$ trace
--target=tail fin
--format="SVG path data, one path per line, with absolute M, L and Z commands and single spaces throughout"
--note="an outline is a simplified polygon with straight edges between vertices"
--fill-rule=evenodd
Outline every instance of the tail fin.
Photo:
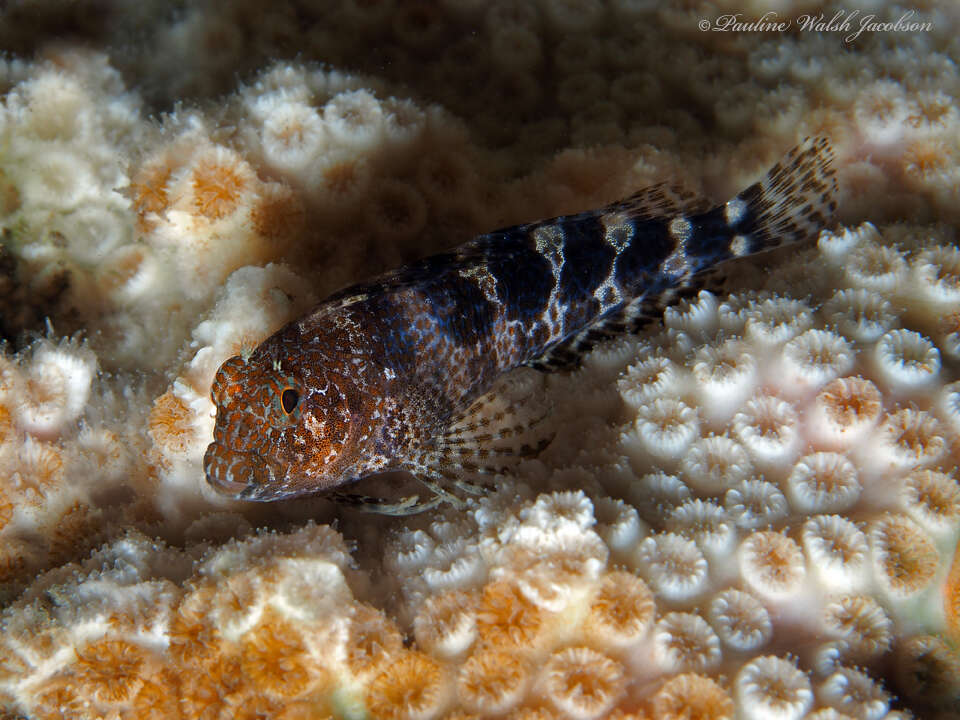
M 816 237 L 823 228 L 828 225 L 835 211 L 837 185 L 832 164 L 834 157 L 829 141 L 825 137 L 807 138 L 787 153 L 761 180 L 742 191 L 724 206 L 723 211 L 728 225 L 737 234 L 731 247 L 732 254 L 739 256 L 762 251 Z

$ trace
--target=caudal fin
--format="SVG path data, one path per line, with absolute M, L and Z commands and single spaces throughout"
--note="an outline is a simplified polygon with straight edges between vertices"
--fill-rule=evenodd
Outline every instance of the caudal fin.
M 738 238 L 742 238 L 740 247 L 732 247 L 733 255 L 744 255 L 814 238 L 829 224 L 835 210 L 837 185 L 832 164 L 834 157 L 829 141 L 824 137 L 809 138 L 791 150 L 773 166 L 763 179 L 742 191 L 724 207 L 725 219 Z

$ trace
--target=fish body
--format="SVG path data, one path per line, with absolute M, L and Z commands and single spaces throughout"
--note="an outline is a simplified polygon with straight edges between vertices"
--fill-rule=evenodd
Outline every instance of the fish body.
M 452 426 L 478 428 L 463 421 L 472 405 L 505 372 L 524 365 L 546 368 L 569 367 L 596 338 L 638 327 L 729 260 L 814 238 L 828 223 L 835 207 L 831 149 L 825 139 L 813 139 L 793 149 L 765 177 L 723 205 L 701 212 L 684 212 L 684 198 L 663 184 L 598 210 L 521 225 L 484 234 L 448 252 L 426 258 L 333 295 L 306 316 L 283 327 L 246 357 L 233 356 L 219 368 L 210 393 L 217 410 L 214 438 L 203 459 L 207 481 L 219 491 L 241 499 L 270 500 L 339 489 L 358 478 L 391 469 L 406 469 L 422 476 L 456 476 L 456 453 L 445 452 L 465 439 L 450 436 Z M 481 429 L 471 440 L 486 438 Z

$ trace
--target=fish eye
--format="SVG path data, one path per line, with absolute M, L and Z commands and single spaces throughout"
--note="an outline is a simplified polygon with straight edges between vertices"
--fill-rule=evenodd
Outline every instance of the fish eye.
M 294 411 L 297 406 L 299 399 L 299 394 L 293 387 L 286 387 L 282 392 L 280 398 L 281 406 L 284 412 L 288 415 Z

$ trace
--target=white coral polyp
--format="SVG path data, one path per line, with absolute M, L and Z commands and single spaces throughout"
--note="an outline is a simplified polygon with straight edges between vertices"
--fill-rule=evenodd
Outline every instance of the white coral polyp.
M 753 293 L 732 294 L 719 304 L 717 312 L 721 330 L 733 334 L 741 335 L 744 331 L 748 320 L 756 307 L 756 301 Z
M 914 276 L 919 290 L 925 300 L 938 304 L 957 305 L 960 301 L 960 248 L 944 246 L 923 250 L 914 262 Z
M 753 465 L 743 445 L 725 436 L 711 436 L 695 441 L 681 459 L 681 470 L 689 485 L 704 493 L 715 494 L 723 492 L 750 478 L 753 474 Z
M 799 441 L 799 417 L 794 407 L 787 401 L 771 395 L 762 395 L 748 401 L 740 412 L 733 417 L 733 432 L 757 463 L 782 467 L 793 461 L 798 449 Z
M 768 346 L 784 343 L 810 327 L 812 320 L 812 311 L 806 304 L 798 300 L 781 297 L 774 297 L 762 301 L 748 311 L 745 330 L 748 338 Z
M 722 556 L 732 550 L 736 539 L 736 529 L 727 512 L 713 501 L 696 498 L 685 502 L 671 511 L 667 520 L 668 529 L 692 538 L 704 552 L 714 557 Z
M 741 575 L 747 586 L 757 594 L 769 599 L 778 601 L 793 597 L 801 590 L 806 574 L 805 558 L 799 546 L 790 538 L 780 533 L 771 530 L 754 532 L 742 542 L 738 552 L 738 558 Z
M 326 132 L 323 121 L 315 109 L 303 102 L 284 99 L 265 119 L 261 133 L 262 150 L 265 163 L 270 167 L 281 172 L 296 172 L 317 159 L 325 144 Z
M 695 301 L 686 300 L 674 307 L 669 307 L 664 310 L 664 316 L 663 320 L 665 327 L 697 335 L 711 333 L 715 331 L 718 325 L 718 301 L 715 295 L 707 291 L 701 291 Z
M 697 381 L 696 392 L 708 418 L 714 421 L 724 420 L 755 390 L 757 382 L 757 363 L 747 344 L 737 339 L 728 339 L 717 345 L 706 345 L 696 350 L 692 372 Z
M 699 420 L 696 410 L 690 407 L 680 400 L 671 398 L 660 398 L 640 408 L 636 422 L 636 431 L 644 449 L 656 458 L 667 460 L 680 458 L 693 441 L 699 436 Z
M 857 659 L 871 658 L 886 652 L 891 648 L 893 624 L 886 612 L 873 598 L 867 595 L 847 595 L 831 600 L 824 609 L 824 628 L 829 636 L 841 641 Z
M 940 416 L 943 417 L 948 424 L 954 435 L 960 435 L 960 380 L 943 386 L 938 392 L 936 396 L 936 406 Z
M 640 408 L 658 398 L 676 391 L 680 385 L 681 376 L 676 365 L 668 358 L 660 356 L 654 356 L 645 359 L 638 363 L 629 367 L 624 375 L 618 382 L 618 387 L 623 398 L 629 405 L 635 408 Z
M 847 281 L 855 288 L 870 290 L 882 293 L 889 293 L 901 288 L 908 274 L 908 266 L 902 254 L 893 248 L 887 247 L 873 243 L 859 245 L 849 254 L 844 265 L 844 269 Z
M 623 694 L 627 681 L 623 666 L 618 662 L 593 649 L 582 647 L 573 647 L 557 651 L 550 656 L 543 667 L 541 679 L 545 697 L 569 720 L 598 720 L 606 715 Z
M 724 508 L 727 515 L 738 528 L 755 529 L 769 526 L 786 517 L 789 509 L 786 499 L 775 485 L 767 481 L 752 479 L 743 482 L 727 491 L 724 497 Z
M 939 324 L 941 331 L 939 335 L 941 351 L 949 358 L 954 359 L 960 357 L 960 331 L 957 331 L 957 319 L 960 318 L 960 313 L 951 315 L 941 316 Z
M 691 498 L 691 490 L 679 477 L 662 472 L 653 472 L 645 475 L 637 482 L 631 486 L 630 497 L 631 501 L 638 509 L 643 517 L 657 516 L 668 508 L 676 506 Z
M 887 147 L 902 139 L 909 109 L 906 94 L 900 83 L 892 80 L 877 80 L 871 84 L 861 88 L 853 108 L 853 118 L 858 130 L 869 143 Z
M 873 459 L 891 467 L 906 469 L 928 465 L 940 460 L 948 450 L 948 444 L 941 425 L 934 415 L 927 412 L 906 408 L 892 412 L 878 429 L 878 440 Z
M 325 106 L 323 115 L 327 130 L 332 138 L 340 144 L 362 151 L 372 151 L 377 147 L 385 132 L 385 123 L 380 103 L 369 91 L 361 89 L 341 92 L 330 100 Z
M 93 169 L 87 159 L 75 152 L 62 148 L 43 150 L 33 155 L 27 168 L 23 168 L 23 174 L 19 181 L 20 198 L 24 206 L 47 209 L 70 210 L 81 205 L 84 201 L 96 199 L 95 194 L 99 186 Z
M 385 558 L 386 565 L 394 571 L 404 573 L 414 572 L 428 565 L 434 558 L 436 550 L 436 545 L 432 537 L 424 531 L 418 530 L 405 530 L 393 541 Z
M 737 651 L 754 651 L 769 642 L 773 633 L 773 627 L 769 614 L 764 606 L 751 594 L 735 589 L 727 589 L 717 594 L 711 602 L 708 616 L 713 627 L 726 645 Z
M 904 480 L 901 497 L 904 508 L 910 517 L 928 531 L 937 534 L 945 534 L 955 530 L 960 522 L 960 485 L 955 478 L 936 470 L 923 469 L 915 471 Z
M 80 417 L 89 397 L 92 383 L 97 371 L 97 357 L 90 351 L 72 342 L 65 342 L 55 345 L 48 341 L 43 341 L 32 353 L 30 364 L 25 376 L 25 388 L 16 407 L 17 422 L 22 429 L 40 438 L 51 439 L 68 431 L 70 425 Z
M 879 232 L 871 222 L 865 222 L 853 229 L 844 227 L 837 232 L 822 230 L 818 240 L 818 248 L 828 259 L 834 262 L 841 263 L 847 254 L 855 247 L 864 242 L 877 242 L 880 238 Z
M 753 75 L 768 81 L 780 78 L 786 71 L 789 64 L 796 56 L 796 48 L 794 44 L 781 42 L 776 43 L 760 41 L 757 45 L 750 50 L 748 57 L 748 65 Z
M 735 691 L 741 714 L 750 720 L 798 720 L 805 715 L 813 704 L 814 696 L 808 676 L 789 660 L 773 656 L 763 656 L 753 660 L 742 667 L 735 680 Z
M 820 452 L 805 456 L 798 461 L 787 480 L 787 489 L 791 504 L 796 510 L 805 514 L 812 513 L 835 512 L 849 509 L 858 501 L 862 489 L 855 466 L 842 454 L 830 452 Z
M 381 106 L 385 115 L 385 130 L 387 142 L 397 149 L 409 150 L 416 147 L 416 141 L 423 135 L 426 123 L 426 114 L 413 101 L 406 99 L 388 98 L 382 102 Z
M 678 672 L 682 670 L 703 671 L 718 664 L 722 657 L 719 638 L 713 629 L 699 614 L 674 612 L 667 614 L 656 623 L 653 632 L 654 655 L 661 668 L 667 672 Z
M 658 595 L 671 601 L 685 601 L 697 596 L 706 589 L 709 578 L 709 565 L 702 552 L 693 541 L 675 533 L 664 533 L 651 536 L 641 542 L 637 550 L 636 557 L 643 576 Z
M 934 541 L 921 527 L 904 515 L 893 513 L 887 513 L 872 521 L 869 533 L 869 541 L 876 581 L 894 598 L 903 599 L 913 596 L 928 587 L 933 580 L 939 567 L 940 557 Z
M 554 533 L 566 531 L 582 532 L 587 530 L 595 524 L 593 503 L 583 491 L 559 491 L 539 496 L 526 514 L 525 523 L 544 532 Z
M 813 406 L 808 413 L 806 426 L 818 440 L 826 444 L 843 448 L 850 447 L 864 438 L 880 419 L 882 408 L 882 396 L 874 383 L 861 377 L 857 376 L 836 379 L 823 388 L 816 397 Z
M 138 243 L 120 246 L 99 261 L 96 278 L 99 287 L 105 290 L 111 300 L 118 304 L 129 304 L 145 300 L 153 295 L 165 281 L 169 281 L 165 274 L 168 270 L 164 266 L 156 251 L 145 244 Z
M 613 553 L 626 553 L 635 549 L 646 529 L 644 523 L 640 519 L 636 509 L 620 500 L 608 498 L 599 498 L 595 503 L 595 513 L 598 521 L 597 532 Z
M 795 383 L 801 387 L 818 387 L 841 375 L 847 374 L 853 367 L 856 354 L 850 344 L 838 334 L 827 330 L 812 329 L 803 333 L 786 344 L 783 349 L 783 365 L 787 376 L 784 380 L 784 388 L 791 388 Z
M 832 674 L 818 687 L 817 692 L 819 700 L 850 716 L 863 720 L 880 720 L 887 716 L 891 698 L 881 687 L 862 671 L 851 668 L 842 667 Z
M 422 571 L 421 576 L 425 584 L 434 592 L 474 586 L 485 578 L 487 569 L 482 557 L 475 553 L 453 559 L 440 566 L 426 568 Z
M 811 571 L 827 589 L 838 591 L 848 591 L 860 587 L 866 582 L 868 566 L 868 542 L 866 534 L 847 518 L 835 515 L 817 515 L 807 520 L 802 529 L 802 543 L 810 563 Z
M 419 646 L 443 659 L 454 659 L 463 656 L 475 642 L 477 634 L 476 610 L 468 601 L 469 596 L 454 591 L 429 597 L 419 610 L 413 622 L 413 633 Z
M 36 137 L 48 141 L 83 141 L 89 139 L 98 119 L 92 95 L 82 86 L 77 77 L 72 77 L 65 73 L 45 70 L 31 81 L 21 86 L 26 97 L 29 121 L 29 132 Z
M 69 254 L 81 263 L 94 264 L 101 263 L 112 250 L 128 242 L 133 237 L 133 222 L 128 216 L 102 204 L 88 203 L 55 222 L 54 227 L 66 239 Z
M 875 361 L 881 375 L 892 389 L 901 392 L 913 391 L 928 387 L 936 381 L 941 367 L 940 353 L 930 340 L 916 332 L 903 329 L 889 331 L 879 339 L 875 349 Z
M 862 343 L 873 343 L 892 327 L 896 319 L 892 305 L 881 293 L 861 288 L 840 290 L 824 305 L 824 315 L 845 336 Z

